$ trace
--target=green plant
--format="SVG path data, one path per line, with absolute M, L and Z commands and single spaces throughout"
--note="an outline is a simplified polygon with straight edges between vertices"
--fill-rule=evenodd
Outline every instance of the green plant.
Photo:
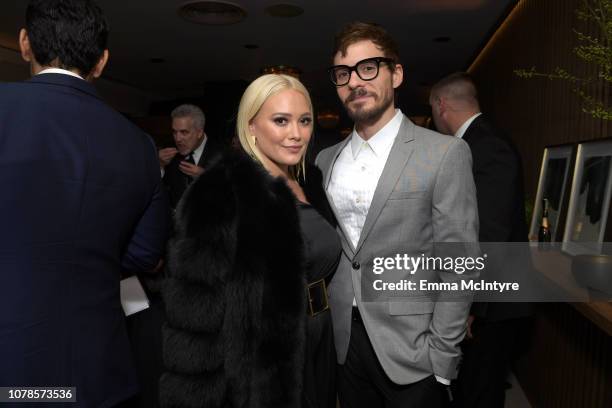
M 583 101 L 582 111 L 596 118 L 607 120 L 612 120 L 612 107 L 592 94 L 592 90 L 589 86 L 602 80 L 607 93 L 612 82 L 612 0 L 582 0 L 581 6 L 576 10 L 577 18 L 587 24 L 594 23 L 599 30 L 599 36 L 588 35 L 574 28 L 573 31 L 576 35 L 579 43 L 573 50 L 577 57 L 588 63 L 597 66 L 597 75 L 589 77 L 580 77 L 572 74 L 565 69 L 557 67 L 550 73 L 542 73 L 537 71 L 536 66 L 529 69 L 518 69 L 513 72 L 520 77 L 525 78 L 543 77 L 552 80 L 562 80 L 570 82 L 574 86 L 573 90 Z

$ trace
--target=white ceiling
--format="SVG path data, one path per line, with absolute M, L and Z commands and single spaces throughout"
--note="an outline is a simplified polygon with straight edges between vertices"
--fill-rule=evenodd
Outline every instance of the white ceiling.
M 183 0 L 99 0 L 111 27 L 110 51 L 111 58 L 106 77 L 167 98 L 201 95 L 205 82 L 256 78 L 263 66 L 282 64 L 299 67 L 303 73 L 302 78 L 313 94 L 314 99 L 324 105 L 333 103 L 335 91 L 327 81 L 325 69 L 329 65 L 333 36 L 345 23 L 355 20 L 376 22 L 383 25 L 398 41 L 406 79 L 400 96 L 407 105 L 406 99 L 423 101 L 424 87 L 448 73 L 466 68 L 516 0 L 234 0 L 249 13 L 245 20 L 237 24 L 225 26 L 204 26 L 182 21 L 176 10 Z M 15 44 L 16 34 L 23 23 L 27 0 L 0 0 L 0 45 Z M 287 19 L 270 17 L 263 11 L 268 5 L 288 2 L 306 10 L 301 16 Z M 434 37 L 451 37 L 448 43 L 433 42 Z M 253 50 L 245 49 L 244 44 L 257 44 L 260 48 Z M 163 58 L 166 62 L 159 64 L 151 63 L 150 58 Z

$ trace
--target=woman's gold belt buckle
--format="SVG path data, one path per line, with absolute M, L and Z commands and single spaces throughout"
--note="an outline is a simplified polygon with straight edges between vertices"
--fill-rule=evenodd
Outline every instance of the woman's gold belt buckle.
M 325 279 L 321 279 L 307 285 L 307 290 L 309 311 L 309 315 L 313 317 L 329 309 L 328 297 Z

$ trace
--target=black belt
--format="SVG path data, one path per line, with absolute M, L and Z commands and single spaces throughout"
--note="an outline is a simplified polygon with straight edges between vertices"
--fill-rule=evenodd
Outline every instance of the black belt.
M 326 286 L 325 279 L 321 279 L 307 285 L 308 311 L 309 316 L 313 317 L 329 309 L 327 290 Z

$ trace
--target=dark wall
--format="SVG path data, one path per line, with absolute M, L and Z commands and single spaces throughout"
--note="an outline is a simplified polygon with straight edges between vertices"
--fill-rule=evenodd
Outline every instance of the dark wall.
M 204 112 L 206 116 L 205 130 L 211 142 L 221 145 L 228 145 L 235 132 L 235 120 L 241 96 L 248 85 L 247 81 L 238 80 L 234 81 L 212 82 L 204 85 L 202 96 L 195 98 L 185 98 L 152 103 L 148 118 L 134 120 L 153 136 L 159 147 L 173 146 L 170 115 L 171 111 L 180 104 L 189 103 L 200 107 Z
M 572 90 L 573 86 L 567 82 L 544 79 L 522 79 L 513 73 L 514 69 L 535 67 L 540 71 L 551 72 L 558 66 L 580 75 L 593 75 L 596 71 L 594 67 L 585 64 L 572 52 L 578 42 L 573 28 L 597 35 L 593 27 L 586 26 L 576 18 L 575 11 L 582 0 L 522 0 L 497 32 L 470 70 L 478 84 L 483 111 L 492 115 L 511 135 L 523 158 L 525 171 L 525 185 L 528 196 L 535 197 L 543 149 L 547 145 L 566 143 L 606 137 L 611 135 L 612 123 L 595 119 L 582 112 L 582 101 Z M 609 100 L 611 90 L 601 81 L 592 87 L 595 93 Z
M 521 0 L 502 26 L 494 35 L 486 48 L 470 69 L 479 88 L 483 112 L 491 115 L 510 133 L 523 158 L 526 192 L 531 198 L 535 197 L 543 150 L 546 145 L 568 143 L 611 136 L 611 123 L 593 118 L 582 112 L 582 102 L 572 90 L 571 83 L 544 79 L 521 79 L 513 73 L 514 69 L 535 67 L 542 72 L 550 72 L 558 66 L 580 75 L 592 75 L 596 69 L 579 60 L 572 51 L 578 43 L 573 28 L 597 35 L 593 27 L 587 27 L 576 19 L 575 11 L 581 0 Z M 533 405 L 539 407 L 612 407 L 612 343 L 608 334 L 589 320 L 588 315 L 567 304 L 547 304 L 537 307 L 533 336 L 524 335 L 530 346 L 517 364 L 516 375 Z M 602 81 L 593 86 L 594 93 L 609 100 L 610 90 Z

